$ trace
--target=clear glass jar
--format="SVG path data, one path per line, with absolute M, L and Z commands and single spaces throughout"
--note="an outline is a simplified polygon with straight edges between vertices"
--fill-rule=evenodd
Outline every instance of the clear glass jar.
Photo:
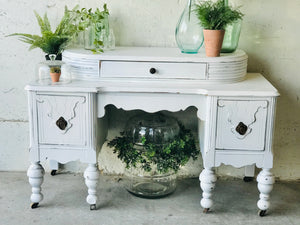
M 52 55 L 49 55 L 50 60 L 47 60 L 43 62 L 40 62 L 37 67 L 36 77 L 36 81 L 43 85 L 58 84 L 63 84 L 71 82 L 71 71 L 69 66 L 65 63 L 59 60 L 55 60 L 56 56 L 55 54 L 50 54 Z
M 180 128 L 177 120 L 171 117 L 167 117 L 160 113 L 142 113 L 130 119 L 127 123 L 125 131 L 133 137 L 132 141 L 134 144 L 136 149 L 141 152 L 145 151 L 144 146 L 145 140 L 149 143 L 156 145 L 161 145 L 167 143 L 179 134 Z M 126 168 L 124 175 L 125 177 L 124 181 L 125 187 L 129 192 L 141 197 L 152 198 L 156 198 L 165 196 L 173 192 L 176 187 L 176 175 L 174 171 L 170 170 L 165 173 L 161 173 L 158 169 L 156 165 L 150 165 L 151 171 L 145 171 L 139 164 L 134 167 Z
M 176 27 L 175 36 L 177 44 L 180 49 L 182 53 L 195 54 L 197 54 L 204 41 L 203 33 L 203 29 L 199 23 L 199 21 L 194 10 L 194 6 L 195 6 L 194 0 L 188 0 L 187 4 L 183 12 L 180 17 L 180 18 Z
M 84 35 L 84 45 L 85 49 L 91 50 L 96 48 L 95 41 L 100 41 L 103 43 L 103 47 L 102 45 L 103 50 L 111 50 L 115 49 L 115 38 L 113 30 L 110 26 L 109 23 L 109 18 L 110 17 L 106 16 L 105 17 L 101 23 L 93 23 L 85 30 Z M 102 46 L 97 46 L 100 47 Z
M 88 50 L 94 49 L 95 48 L 95 44 L 94 44 L 96 37 L 95 28 L 95 24 L 91 24 L 84 32 L 84 48 Z
M 152 166 L 152 170 L 149 172 L 144 171 L 144 170 L 139 168 L 139 165 L 137 165 L 137 168 L 130 167 L 125 169 L 124 176 L 125 176 L 124 183 L 126 189 L 131 193 L 137 196 L 147 198 L 156 198 L 163 197 L 172 193 L 176 188 L 176 176 L 175 172 L 161 173 L 157 171 L 156 166 Z

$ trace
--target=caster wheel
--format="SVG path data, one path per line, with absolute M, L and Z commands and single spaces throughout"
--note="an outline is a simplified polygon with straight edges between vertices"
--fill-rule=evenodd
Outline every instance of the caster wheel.
M 30 207 L 33 209 L 37 208 L 39 203 L 31 203 Z
M 261 217 L 265 216 L 266 212 L 266 210 L 260 210 L 258 213 L 260 217 Z
M 52 176 L 55 176 L 57 172 L 57 170 L 52 170 L 51 173 Z
M 244 182 L 249 182 L 253 181 L 254 178 L 252 177 L 248 177 L 246 176 L 243 178 Z
M 210 208 L 206 208 L 203 210 L 203 213 L 206 213 L 204 214 L 208 213 L 209 209 Z
M 90 210 L 96 210 L 96 204 L 91 204 L 90 206 Z

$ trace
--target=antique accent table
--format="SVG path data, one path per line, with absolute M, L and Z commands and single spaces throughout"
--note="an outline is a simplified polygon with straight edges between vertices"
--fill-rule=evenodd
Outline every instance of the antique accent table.
M 117 107 L 126 110 L 140 109 L 149 112 L 156 112 L 162 110 L 167 110 L 173 112 L 184 110 L 190 106 L 197 107 L 200 146 L 204 168 L 199 177 L 202 194 L 201 205 L 206 213 L 211 208 L 213 203 L 211 199 L 216 180 L 213 168 L 224 164 L 239 167 L 255 165 L 262 169 L 257 178 L 260 194 L 257 206 L 261 210 L 259 215 L 263 216 L 269 207 L 269 196 L 275 179 L 269 170 L 273 167 L 272 138 L 274 123 L 276 98 L 279 94 L 275 88 L 261 75 L 256 73 L 247 74 L 247 55 L 241 50 L 214 58 L 208 58 L 202 53 L 194 55 L 183 54 L 176 48 L 154 48 L 120 47 L 115 50 L 103 54 L 97 55 L 85 50 L 77 49 L 66 50 L 63 54 L 63 60 L 71 65 L 74 80 L 68 84 L 43 85 L 36 82 L 27 85 L 29 104 L 30 132 L 30 155 L 31 165 L 28 170 L 29 182 L 32 186 L 31 207 L 35 208 L 43 198 L 41 191 L 41 185 L 43 181 L 44 169 L 39 162 L 48 159 L 63 163 L 78 160 L 88 164 L 87 168 L 84 173 L 85 182 L 88 188 L 87 201 L 91 209 L 95 209 L 97 200 L 96 189 L 99 173 L 97 166 L 97 157 L 107 133 L 105 106 L 111 104 Z

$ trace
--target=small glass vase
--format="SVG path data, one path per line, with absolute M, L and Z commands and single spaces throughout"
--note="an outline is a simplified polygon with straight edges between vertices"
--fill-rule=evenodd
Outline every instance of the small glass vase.
M 175 36 L 177 44 L 182 53 L 195 54 L 197 54 L 199 50 L 203 43 L 203 29 L 199 23 L 199 21 L 194 11 L 194 7 L 195 5 L 194 0 L 188 0 L 187 4 L 182 14 L 181 15 L 176 27 Z
M 91 24 L 84 32 L 84 48 L 88 50 L 94 49 L 95 48 L 95 44 L 94 44 L 96 37 L 95 28 L 95 24 Z
M 231 53 L 235 51 L 237 49 L 239 41 L 240 34 L 241 28 L 241 24 L 242 22 L 243 21 L 239 20 L 234 23 L 227 26 L 226 25 L 225 32 L 221 52 L 224 53 Z
M 235 22 L 226 26 L 225 31 L 225 33 L 221 50 L 221 53 L 230 53 L 234 52 L 237 48 L 238 46 L 241 29 L 242 20 L 239 20 Z M 224 3 L 227 7 L 228 5 L 228 0 L 225 0 Z

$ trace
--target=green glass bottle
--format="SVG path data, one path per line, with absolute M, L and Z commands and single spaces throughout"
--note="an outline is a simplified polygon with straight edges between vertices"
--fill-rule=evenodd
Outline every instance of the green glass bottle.
M 237 49 L 240 35 L 241 30 L 241 26 L 242 20 L 239 20 L 227 26 L 226 25 L 224 38 L 221 51 L 223 53 L 231 53 L 235 51 Z M 226 6 L 227 5 L 228 7 L 228 0 L 224 0 Z

